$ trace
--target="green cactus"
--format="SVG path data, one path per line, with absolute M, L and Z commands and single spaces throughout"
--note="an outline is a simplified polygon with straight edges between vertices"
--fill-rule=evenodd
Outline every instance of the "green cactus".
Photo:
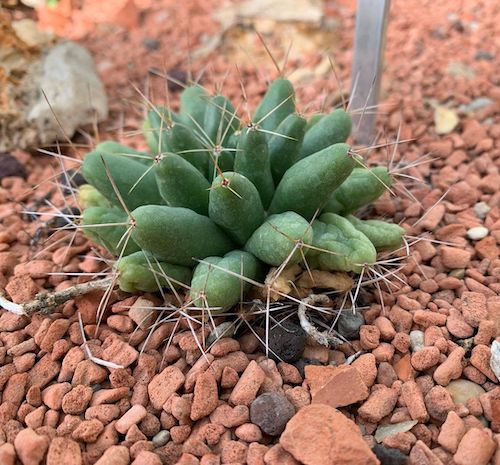
M 247 252 L 238 250 L 234 250 L 221 257 L 207 257 L 195 268 L 191 285 L 190 296 L 193 300 L 194 305 L 200 307 L 208 306 L 212 308 L 217 308 L 221 311 L 227 310 L 234 305 L 239 302 L 251 285 L 249 281 L 240 278 L 240 276 L 255 281 L 261 277 L 262 273 L 262 265 L 256 257 Z
M 329 198 L 324 208 L 324 211 L 346 215 L 354 212 L 377 199 L 392 186 L 392 180 L 386 168 L 379 166 L 372 169 L 360 168 L 355 168 L 349 176 L 333 193 Z
M 347 219 L 339 215 L 331 213 L 326 213 L 320 216 L 319 220 L 314 221 L 313 226 L 314 236 L 313 241 L 314 249 L 306 256 L 310 267 L 331 271 L 352 271 L 357 273 L 361 272 L 363 266 L 373 264 L 376 260 L 377 253 L 375 247 L 365 234 L 360 231 Z
M 301 251 L 302 247 L 301 243 L 308 245 L 312 244 L 313 235 L 312 228 L 306 220 L 294 212 L 287 212 L 279 214 L 272 215 L 255 231 L 246 244 L 246 249 L 252 253 L 264 262 L 270 265 L 278 266 L 288 259 L 288 264 L 292 265 L 298 263 L 302 258 Z
M 179 114 L 160 106 L 150 110 L 143 128 L 152 154 L 137 151 L 112 142 L 101 143 L 84 158 L 83 173 L 89 185 L 81 187 L 80 198 L 83 209 L 82 222 L 84 233 L 119 259 L 114 267 L 120 288 L 128 292 L 145 291 L 150 292 L 189 283 L 191 305 L 226 311 L 242 299 L 254 282 L 262 279 L 270 266 L 300 264 L 311 268 L 359 273 L 377 261 L 377 251 L 395 249 L 402 244 L 404 230 L 396 225 L 377 220 L 362 220 L 351 214 L 376 199 L 391 187 L 392 181 L 386 169 L 379 166 L 370 170 L 358 167 L 360 160 L 345 142 L 351 130 L 350 115 L 340 109 L 328 114 L 315 114 L 308 120 L 296 113 L 293 87 L 287 79 L 279 78 L 272 83 L 249 124 L 242 125 L 234 107 L 225 96 L 210 94 L 198 85 L 189 86 L 181 94 Z
M 79 186 L 78 197 L 78 201 L 80 208 L 84 209 L 84 210 L 90 207 L 111 207 L 110 202 L 93 186 L 89 184 L 84 184 Z
M 84 233 L 95 242 L 109 251 L 116 256 L 120 256 L 123 249 L 123 256 L 140 250 L 140 247 L 131 239 L 126 237 L 129 220 L 127 214 L 118 208 L 114 207 L 93 206 L 84 209 L 81 221 Z
M 115 269 L 118 271 L 118 285 L 123 291 L 133 293 L 138 291 L 151 292 L 157 291 L 159 287 L 172 288 L 177 288 L 183 284 L 187 286 L 190 282 L 192 275 L 192 270 L 188 267 L 158 261 L 153 255 L 147 252 L 139 251 L 120 258 L 115 265 Z

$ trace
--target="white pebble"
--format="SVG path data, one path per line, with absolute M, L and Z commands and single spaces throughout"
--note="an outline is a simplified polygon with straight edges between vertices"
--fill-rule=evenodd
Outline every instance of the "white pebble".
M 491 347 L 491 351 L 490 366 L 492 370 L 495 374 L 498 379 L 500 379 L 500 344 L 498 341 L 494 341 Z
M 489 231 L 488 228 L 482 226 L 479 226 L 471 228 L 467 231 L 467 237 L 470 239 L 475 240 L 479 240 L 484 238 L 488 235 Z
M 477 217 L 481 219 L 485 219 L 491 208 L 489 205 L 482 201 L 477 203 L 474 206 L 474 210 Z
M 409 333 L 410 338 L 410 342 L 411 348 L 413 353 L 417 352 L 422 349 L 423 349 L 425 345 L 424 340 L 424 332 L 423 332 L 419 330 L 414 330 Z

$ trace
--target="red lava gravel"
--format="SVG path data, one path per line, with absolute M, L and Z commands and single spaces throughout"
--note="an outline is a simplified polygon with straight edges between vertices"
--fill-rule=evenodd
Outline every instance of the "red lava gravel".
M 300 351 L 285 362 L 268 359 L 255 334 L 240 332 L 233 337 L 221 337 L 204 355 L 199 348 L 211 331 L 194 326 L 195 338 L 187 321 L 159 323 L 149 330 L 157 315 L 144 308 L 160 304 L 156 295 L 125 296 L 113 293 L 99 326 L 96 312 L 103 293 L 97 291 L 67 302 L 50 315 L 27 318 L 0 310 L 0 465 L 51 465 L 217 465 L 221 464 L 284 465 L 500 465 L 500 386 L 490 363 L 493 341 L 500 339 L 500 43 L 495 31 L 500 19 L 498 4 L 492 1 L 448 2 L 398 0 L 392 1 L 382 93 L 384 102 L 379 120 L 388 135 L 396 135 L 401 122 L 400 139 L 415 139 L 398 149 L 408 167 L 403 173 L 427 182 L 410 186 L 413 197 L 384 197 L 375 203 L 372 216 L 388 217 L 405 225 L 411 245 L 409 256 L 380 291 L 371 287 L 361 293 L 363 309 L 355 316 L 343 314 L 337 327 L 350 341 L 330 350 L 307 339 Z M 0 287 L 13 302 L 26 302 L 44 288 L 61 290 L 75 283 L 74 273 L 97 273 L 104 267 L 84 237 L 78 236 L 69 244 L 58 232 L 51 240 L 52 248 L 42 251 L 52 219 L 47 215 L 36 221 L 22 210 L 49 211 L 42 199 L 63 206 L 61 194 L 50 181 L 61 167 L 49 157 L 14 150 L 5 176 L 0 165 Z M 191 18 L 191 47 L 195 48 L 218 30 L 211 14 L 222 2 L 200 0 L 143 2 L 116 1 L 127 14 L 115 18 L 120 25 L 99 25 L 87 31 L 73 31 L 93 53 L 111 99 L 111 119 L 100 128 L 104 134 L 137 128 L 138 116 L 124 101 L 139 100 L 129 82 L 142 86 L 151 67 L 186 73 L 185 29 L 176 27 Z M 324 1 L 326 16 L 339 24 L 335 58 L 343 81 L 349 83 L 354 14 L 351 2 Z M 318 75 L 299 86 L 298 101 L 320 106 L 322 92 L 337 90 L 334 78 Z M 211 87 L 233 64 L 214 54 L 192 62 L 194 71 L 210 64 L 203 82 Z M 455 110 L 460 122 L 450 134 L 437 135 L 434 120 L 436 104 Z M 266 88 L 258 72 L 249 63 L 239 66 L 251 102 Z M 320 53 L 290 62 L 290 69 L 313 68 L 321 61 Z M 229 95 L 239 95 L 239 81 L 228 76 L 225 86 Z M 431 153 L 429 163 L 418 163 L 426 153 Z M 90 361 L 89 353 L 109 366 Z

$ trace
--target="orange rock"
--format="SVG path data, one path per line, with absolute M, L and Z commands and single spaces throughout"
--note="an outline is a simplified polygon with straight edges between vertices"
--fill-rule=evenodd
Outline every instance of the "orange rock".
M 277 367 L 282 377 L 283 382 L 290 384 L 301 384 L 303 380 L 298 369 L 293 365 L 289 364 L 285 362 L 279 362 Z
M 454 412 L 450 411 L 447 416 L 446 420 L 442 426 L 437 441 L 443 448 L 452 453 L 455 453 L 462 438 L 466 432 L 466 428 L 464 423 L 462 419 Z
M 472 351 L 470 359 L 470 363 L 482 373 L 494 382 L 499 382 L 490 366 L 491 350 L 489 346 L 483 345 L 476 345 Z
M 462 303 L 461 309 L 464 318 L 466 322 L 470 325 L 474 327 L 478 327 L 480 322 L 488 317 L 487 300 L 485 295 L 477 292 L 464 292 L 461 297 Z
M 264 457 L 264 461 L 266 465 L 300 465 L 300 463 L 278 443 L 270 448 L 267 452 Z
M 375 390 L 373 390 L 369 397 L 358 410 L 359 416 L 366 421 L 372 423 L 378 423 L 382 418 L 391 413 L 395 406 L 398 398 L 398 394 L 397 391 L 382 385 Z
M 448 412 L 454 409 L 455 405 L 451 396 L 449 392 L 443 387 L 438 385 L 431 388 L 424 398 L 427 410 L 430 416 L 430 417 L 442 422 L 446 420 Z
M 162 465 L 162 461 L 158 455 L 152 452 L 146 450 L 142 450 L 138 455 L 132 464 L 137 465 Z
M 496 337 L 500 336 L 500 296 L 493 296 L 488 298 L 487 303 L 487 307 L 488 319 L 496 323 L 496 327 L 493 336 Z
M 300 386 L 297 386 L 291 389 L 287 389 L 285 392 L 285 396 L 292 404 L 295 408 L 297 410 L 311 403 L 311 398 L 310 394 L 308 390 Z
M 16 457 L 16 455 L 15 450 L 13 445 L 9 443 L 3 443 L 0 447 L 0 463 L 4 464 L 5 465 L 15 465 Z
M 496 243 L 496 239 L 492 236 L 488 236 L 475 244 L 475 248 L 478 254 L 481 258 L 485 258 L 492 261 L 498 258 L 500 254 L 500 250 Z
M 36 465 L 42 462 L 42 460 L 49 445 L 49 437 L 38 435 L 31 428 L 27 428 L 20 431 L 15 438 L 14 445 L 18 457 L 23 464 L 30 465 Z
M 216 357 L 221 357 L 226 355 L 232 352 L 239 351 L 240 349 L 240 345 L 238 341 L 229 337 L 225 337 L 218 340 L 212 347 L 210 353 Z
M 465 354 L 465 350 L 459 346 L 452 351 L 446 360 L 442 364 L 438 366 L 433 375 L 435 381 L 439 384 L 443 386 L 448 385 L 451 380 L 459 378 L 462 373 L 462 360 Z
M 370 353 L 362 355 L 353 362 L 351 366 L 357 369 L 360 375 L 367 387 L 371 387 L 374 383 L 377 376 L 376 360 L 374 355 Z
M 441 203 L 432 208 L 426 211 L 422 221 L 419 224 L 420 227 L 429 231 L 433 231 L 437 227 L 441 221 L 446 211 L 446 207 Z
M 43 402 L 50 408 L 56 410 L 60 410 L 62 405 L 62 400 L 65 394 L 72 390 L 72 386 L 68 383 L 58 383 L 51 385 L 45 389 L 41 392 Z
M 367 349 L 375 349 L 379 345 L 380 337 L 380 331 L 378 327 L 373 325 L 360 325 L 360 341 L 362 348 Z
M 234 405 L 244 405 L 248 406 L 255 398 L 266 376 L 264 371 L 253 359 L 248 365 L 234 388 L 229 399 L 229 402 Z
M 312 404 L 301 409 L 288 423 L 280 438 L 280 445 L 297 460 L 306 465 L 380 465 L 379 461 L 361 436 L 359 429 L 354 422 L 332 407 L 318 404 Z
M 146 417 L 147 413 L 146 409 L 141 405 L 133 405 L 115 424 L 115 429 L 122 434 L 126 434 L 130 427 L 135 424 L 136 425 Z
M 443 465 L 443 463 L 429 448 L 425 443 L 420 440 L 418 440 L 415 445 L 412 449 L 409 456 L 410 458 L 410 463 L 417 465 Z
M 102 346 L 103 348 L 103 352 L 102 359 L 112 362 L 125 368 L 135 362 L 139 356 L 139 352 L 134 348 L 117 336 L 113 334 L 105 339 Z
M 325 386 L 331 380 L 336 369 L 336 367 L 330 365 L 326 366 L 311 365 L 307 365 L 304 367 L 305 379 L 310 389 L 311 395 L 313 395 Z
M 319 403 L 328 405 L 335 408 L 350 405 L 368 398 L 369 392 L 367 387 L 356 368 L 346 365 L 338 367 L 326 367 L 309 365 L 305 367 L 306 382 L 311 386 L 312 403 Z M 326 368 L 331 375 L 323 386 L 320 387 L 320 383 L 326 378 L 322 375 L 319 375 L 321 381 L 311 378 L 311 371 L 307 368 L 317 368 L 312 371 L 313 376 L 321 372 L 321 370 Z
M 230 440 L 225 442 L 222 446 L 221 451 L 221 462 L 225 464 L 234 463 L 245 463 L 246 461 L 247 450 L 248 448 L 243 442 L 235 441 Z
M 223 371 L 221 379 L 220 384 L 223 389 L 233 388 L 237 383 L 239 379 L 239 377 L 237 373 L 233 368 L 229 367 L 225 367 Z
M 423 371 L 428 369 L 438 364 L 440 360 L 440 352 L 438 348 L 434 346 L 429 347 L 425 347 L 418 351 L 412 354 L 411 359 L 411 363 L 413 367 L 418 371 Z
M 185 380 L 183 373 L 175 366 L 171 366 L 166 368 L 152 379 L 148 385 L 148 390 L 151 402 L 154 408 L 161 409 L 166 400 L 181 387 Z
M 88 386 L 79 385 L 75 387 L 62 398 L 62 409 L 64 413 L 68 414 L 77 415 L 83 413 L 87 407 L 92 398 L 93 394 L 92 388 Z
M 261 441 L 262 437 L 262 433 L 259 427 L 252 423 L 246 423 L 241 425 L 235 429 L 235 435 L 240 439 L 248 443 Z
M 85 420 L 81 422 L 73 432 L 71 436 L 75 440 L 84 442 L 91 443 L 95 442 L 100 434 L 104 429 L 104 425 L 100 421 L 96 419 L 90 420 Z
M 211 422 L 225 426 L 227 428 L 233 428 L 241 425 L 245 423 L 249 422 L 249 408 L 244 405 L 238 405 L 233 408 L 226 404 L 222 404 L 213 411 L 210 417 Z
M 422 423 L 426 422 L 429 418 L 425 404 L 423 394 L 418 386 L 415 381 L 411 380 L 406 382 L 402 386 L 402 396 L 406 404 L 408 411 L 410 415 L 413 420 L 417 420 Z
M 269 447 L 259 443 L 253 442 L 249 444 L 247 455 L 247 465 L 265 465 L 264 458 L 265 455 L 269 449 Z
M 398 377 L 402 381 L 407 381 L 413 378 L 413 369 L 411 363 L 411 358 L 410 354 L 406 354 L 393 365 L 393 367 Z
M 494 453 L 496 448 L 496 443 L 484 429 L 474 428 L 470 428 L 465 434 L 460 442 L 457 451 L 453 457 L 454 462 L 458 465 L 469 465 L 473 463 L 475 465 L 487 465 Z
M 217 383 L 211 371 L 208 370 L 198 376 L 196 382 L 190 415 L 191 419 L 194 421 L 198 420 L 212 413 L 218 405 L 218 390 Z

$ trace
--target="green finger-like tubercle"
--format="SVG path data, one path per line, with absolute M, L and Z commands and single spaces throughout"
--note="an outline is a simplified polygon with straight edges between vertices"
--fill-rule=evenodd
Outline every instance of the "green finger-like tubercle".
M 243 277 L 255 281 L 262 276 L 262 264 L 251 254 L 245 251 L 235 250 L 228 253 L 223 257 L 208 257 L 195 268 L 191 285 L 190 296 L 193 300 L 193 304 L 201 308 L 211 307 L 213 312 L 224 312 L 239 302 L 251 286 L 250 282 L 246 281 Z
M 390 223 L 379 220 L 362 220 L 357 218 L 352 215 L 347 216 L 347 218 L 357 229 L 367 236 L 378 251 L 384 251 L 395 250 L 403 245 L 404 241 L 405 229 L 396 224 Z
M 314 114 L 308 119 L 307 124 L 305 130 L 308 131 L 316 124 L 327 115 L 324 113 L 317 113 L 315 114 Z
M 293 86 L 289 80 L 282 78 L 278 78 L 272 82 L 258 107 L 254 115 L 252 120 L 266 130 L 274 131 L 283 120 L 289 115 L 295 112 L 295 105 L 294 98 L 295 94 Z
M 276 135 L 269 137 L 269 153 L 272 173 L 275 184 L 279 183 L 284 174 L 297 160 L 305 131 L 306 120 L 298 114 L 294 113 L 285 118 L 276 129 Z
M 379 166 L 372 169 L 360 168 L 355 168 L 347 179 L 333 192 L 324 208 L 324 211 L 346 215 L 351 213 L 379 198 L 386 190 L 392 186 L 392 181 L 387 168 Z
M 286 261 L 290 265 L 298 263 L 306 253 L 308 249 L 304 248 L 302 244 L 311 245 L 313 238 L 313 232 L 309 222 L 296 213 L 291 211 L 270 216 L 252 235 L 246 244 L 245 248 L 259 259 L 268 264 L 274 266 L 278 266 Z
M 111 206 L 110 202 L 93 186 L 89 184 L 84 184 L 79 186 L 78 195 L 78 203 L 81 209 L 85 209 L 91 207 L 105 207 L 110 208 Z
M 321 209 L 334 190 L 344 182 L 352 171 L 356 163 L 348 151 L 350 147 L 346 144 L 335 144 L 297 162 L 286 171 L 276 191 L 269 209 L 270 213 L 278 213 L 288 211 L 295 211 L 308 220 L 312 219 L 316 212 Z
M 192 270 L 188 267 L 172 264 L 156 260 L 154 256 L 148 252 L 138 251 L 127 256 L 120 258 L 115 265 L 115 268 L 118 273 L 117 283 L 122 291 L 127 292 L 134 293 L 138 291 L 149 292 L 153 292 L 157 291 L 161 288 L 171 289 L 172 288 L 178 288 L 183 284 L 188 286 L 192 276 Z
M 177 114 L 162 106 L 157 106 L 149 110 L 145 121 L 142 126 L 142 130 L 149 147 L 154 155 L 165 152 L 169 150 L 166 135 L 168 131 L 174 123 L 180 122 L 180 118 Z
M 183 90 L 180 97 L 180 115 L 184 124 L 194 129 L 197 129 L 203 126 L 204 122 L 205 113 L 208 107 L 208 103 L 210 99 L 209 93 L 199 85 L 191 85 Z
M 205 112 L 203 128 L 210 141 L 215 145 L 225 146 L 225 145 L 229 138 L 239 127 L 240 123 L 239 119 L 236 115 L 236 110 L 230 101 L 225 97 L 221 95 L 216 95 L 209 100 L 209 103 Z
M 157 258 L 172 264 L 191 266 L 197 264 L 196 259 L 202 259 L 208 256 L 217 255 L 223 255 L 234 248 L 234 244 L 218 226 L 209 218 L 186 208 L 148 205 L 137 208 L 131 214 L 135 221 L 135 226 L 132 231 L 132 237 L 143 250 L 153 253 Z
M 244 176 L 238 173 L 232 172 L 225 172 L 213 181 L 209 196 L 209 216 L 216 223 L 239 245 L 244 245 L 250 236 L 265 219 L 265 212 L 260 199 L 259 193 L 254 185 Z
M 127 214 L 117 208 L 99 207 L 89 207 L 83 211 L 81 223 L 83 226 L 82 231 L 92 240 L 105 248 L 112 254 L 116 256 L 126 255 L 137 251 L 141 249 L 127 233 L 129 220 Z
M 207 215 L 210 183 L 193 165 L 178 155 L 173 153 L 165 153 L 155 165 L 154 169 L 160 193 L 167 204 L 173 207 L 186 207 L 200 214 Z
M 134 160 L 143 163 L 147 166 L 151 166 L 151 161 L 153 157 L 148 152 L 140 151 L 135 149 L 113 141 L 103 141 L 96 145 L 94 151 L 102 153 L 112 153 L 125 156 L 128 156 Z
M 341 109 L 337 109 L 314 124 L 310 128 L 305 134 L 300 153 L 300 158 L 304 158 L 325 148 L 333 144 L 345 142 L 350 134 L 352 126 L 352 120 L 350 115 Z
M 369 239 L 362 232 L 358 230 L 345 218 L 335 214 L 330 213 L 326 213 L 313 223 L 314 238 L 313 243 L 314 248 L 309 253 L 307 257 L 307 261 L 310 267 L 330 271 L 351 271 L 360 273 L 364 265 L 370 265 L 376 262 L 376 252 L 375 248 Z
M 251 125 L 245 128 L 239 138 L 238 149 L 235 157 L 234 170 L 249 179 L 255 186 L 259 192 L 264 208 L 268 207 L 272 199 L 274 191 L 274 183 L 272 173 L 267 142 L 265 134 L 257 126 Z
M 203 176 L 208 177 L 209 173 L 209 167 L 210 163 L 209 152 L 207 148 L 197 136 L 193 130 L 187 126 L 182 124 L 174 124 L 173 126 L 165 131 L 165 140 L 169 151 L 177 154 L 189 162 L 203 174 Z
M 121 203 L 110 178 L 114 181 L 116 187 L 127 208 L 132 209 L 149 204 L 164 204 L 163 200 L 159 192 L 154 175 L 151 169 L 152 162 L 147 166 L 127 156 L 116 153 L 104 153 L 97 149 L 85 155 L 82 166 L 82 172 L 88 183 L 92 185 L 112 203 L 117 206 L 121 206 Z

